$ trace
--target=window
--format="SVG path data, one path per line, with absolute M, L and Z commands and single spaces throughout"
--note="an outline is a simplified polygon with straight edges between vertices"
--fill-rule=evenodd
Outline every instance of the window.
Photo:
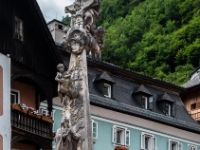
M 12 89 L 11 92 L 11 104 L 16 104 L 20 103 L 20 91 Z
M 141 100 L 142 102 L 142 107 L 146 109 L 148 109 L 148 97 L 144 96 L 143 95 Z
M 171 116 L 171 104 L 167 102 L 165 104 L 165 111 L 166 115 Z
M 19 39 L 21 41 L 23 41 L 23 24 L 22 20 L 15 16 L 15 23 L 14 34 L 14 38 Z
M 94 139 L 97 139 L 98 137 L 98 123 L 96 121 L 92 120 L 92 134 Z
M 192 104 L 191 105 L 191 110 L 197 109 L 196 108 L 196 103 Z
M 105 97 L 111 98 L 111 85 L 110 85 L 106 83 L 104 83 L 103 88 L 103 93 Z
M 182 144 L 176 141 L 169 140 L 169 144 L 168 142 L 169 146 L 168 144 L 168 150 L 182 150 Z
M 146 134 L 147 133 L 142 133 L 141 136 L 141 149 L 144 150 L 155 150 L 156 148 L 156 137 L 155 139 L 154 135 Z
M 112 140 L 114 144 L 119 145 L 124 145 L 129 146 L 130 144 L 130 131 L 125 128 L 116 126 L 113 126 L 113 138 Z
M 63 30 L 63 26 L 62 25 L 58 25 L 58 29 Z
M 188 150 L 197 150 L 197 146 L 192 145 L 188 145 Z
M 142 95 L 141 100 L 141 104 L 143 108 L 148 109 L 153 109 L 153 97 L 151 97 L 153 96 L 149 97 Z

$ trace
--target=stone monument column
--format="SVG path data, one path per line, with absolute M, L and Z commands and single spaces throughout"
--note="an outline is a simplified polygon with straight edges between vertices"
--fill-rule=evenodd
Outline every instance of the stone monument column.
M 56 150 L 93 150 L 92 125 L 90 113 L 90 105 L 88 84 L 87 67 L 87 59 L 86 55 L 92 52 L 92 59 L 101 59 L 101 55 L 100 51 L 103 47 L 103 37 L 106 31 L 101 27 L 95 28 L 94 21 L 99 15 L 99 0 L 77 0 L 71 5 L 66 7 L 65 10 L 66 13 L 71 13 L 71 26 L 67 32 L 65 36 L 65 40 L 62 45 L 65 50 L 71 52 L 70 63 L 67 71 L 63 64 L 58 64 L 57 68 L 58 70 L 57 75 L 55 79 L 58 83 L 58 94 L 63 105 L 62 120 L 61 118 L 60 128 L 57 130 L 55 139 L 56 145 Z
M 87 69 L 87 65 L 86 52 L 84 49 L 81 54 L 79 62 L 81 64 L 77 64 L 79 65 L 79 77 L 80 75 L 79 82 L 80 89 L 79 94 L 80 98 L 81 96 L 82 106 L 83 104 L 82 108 L 79 113 L 80 117 L 81 127 L 83 127 L 82 131 L 80 132 L 82 140 L 80 143 L 80 150 L 92 150 L 93 139 L 92 138 L 92 128 L 91 123 L 90 108 L 90 104 L 88 86 L 88 82 Z M 77 56 L 73 54 L 71 54 L 70 62 L 70 66 L 74 61 L 75 63 Z

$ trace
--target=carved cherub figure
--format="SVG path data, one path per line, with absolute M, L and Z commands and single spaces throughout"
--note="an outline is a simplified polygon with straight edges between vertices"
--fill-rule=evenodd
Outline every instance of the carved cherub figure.
M 58 63 L 57 68 L 58 71 L 56 76 L 55 79 L 58 83 L 58 95 L 60 98 L 62 103 L 64 94 L 66 94 L 65 87 L 68 87 L 69 85 L 70 79 L 68 79 L 72 76 L 71 75 L 68 71 L 65 71 L 65 68 L 63 64 L 59 64 Z

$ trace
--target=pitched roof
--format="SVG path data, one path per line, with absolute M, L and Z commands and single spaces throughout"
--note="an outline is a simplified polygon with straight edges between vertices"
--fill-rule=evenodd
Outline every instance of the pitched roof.
M 149 95 L 153 95 L 152 94 L 143 84 L 141 85 L 137 88 L 136 89 L 133 93 L 133 94 L 140 93 L 144 93 Z
M 174 102 L 174 101 L 166 92 L 162 94 L 161 94 L 158 99 L 158 101 L 165 101 Z
M 189 88 L 190 88 L 200 85 L 200 74 L 197 75 L 197 76 L 190 80 L 186 82 L 183 86 L 183 87 L 188 89 Z
M 102 72 L 104 73 L 97 75 L 94 81 L 104 80 L 108 81 L 112 83 L 116 83 L 115 82 L 106 72 Z

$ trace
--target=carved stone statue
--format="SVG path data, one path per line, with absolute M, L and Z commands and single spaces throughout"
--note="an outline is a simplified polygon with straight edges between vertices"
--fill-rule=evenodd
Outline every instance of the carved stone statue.
M 57 66 L 58 72 L 55 79 L 58 83 L 58 94 L 63 105 L 63 109 L 61 122 L 61 126 L 57 131 L 55 139 L 56 145 L 56 150 L 93 150 L 93 143 L 90 112 L 89 105 L 88 77 L 87 74 L 87 63 L 86 54 L 92 53 L 92 59 L 101 59 L 101 50 L 104 48 L 103 37 L 105 34 L 105 30 L 101 27 L 95 28 L 94 20 L 98 18 L 100 14 L 99 11 L 100 3 L 99 5 L 99 0 L 76 0 L 72 5 L 65 7 L 65 13 L 71 13 L 71 19 L 70 28 L 66 32 L 64 41 L 62 45 L 65 50 L 71 52 L 70 64 L 68 69 L 66 72 L 64 65 L 60 64 Z
M 77 149 L 79 143 L 80 135 L 81 134 L 76 133 L 72 127 L 69 123 L 69 120 L 65 119 L 65 120 L 61 125 L 61 127 L 57 130 L 55 138 L 56 146 L 56 150 L 73 150 Z M 76 142 L 74 142 L 73 143 L 72 138 L 76 140 Z
M 88 39 L 84 39 L 88 42 L 85 43 L 87 47 L 86 49 L 88 54 L 90 54 L 91 51 L 93 61 L 96 57 L 97 60 L 101 60 L 101 51 L 104 47 L 103 41 L 103 37 L 105 34 L 105 29 L 104 31 L 102 27 L 99 27 L 96 29 L 94 22 L 95 19 L 99 18 L 100 14 L 100 5 L 99 0 L 76 0 L 72 5 L 65 7 L 65 12 L 67 13 L 71 13 L 71 24 L 70 22 L 71 27 L 68 31 L 66 35 L 65 34 L 65 39 L 63 43 L 63 47 L 67 50 L 70 51 L 70 46 L 69 44 L 74 41 L 68 41 L 71 39 L 70 34 L 70 33 L 75 32 L 72 30 L 80 30 L 83 32 L 85 32 Z

